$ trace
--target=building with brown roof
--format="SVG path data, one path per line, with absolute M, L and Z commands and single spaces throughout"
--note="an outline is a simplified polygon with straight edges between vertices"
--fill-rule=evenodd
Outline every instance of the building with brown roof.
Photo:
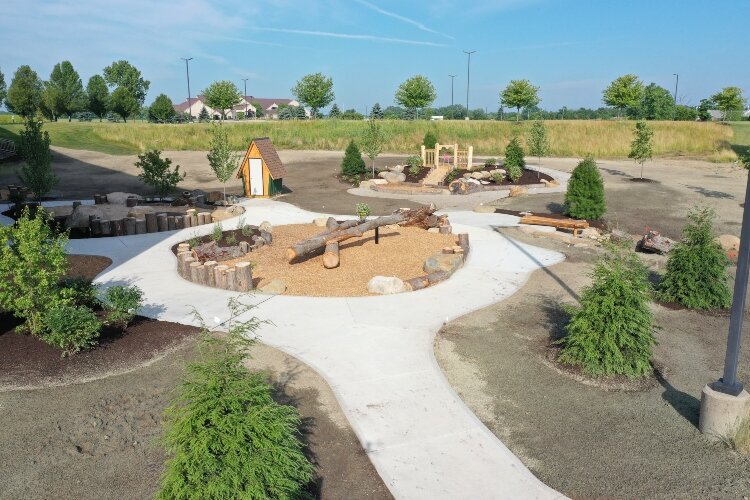
M 252 96 L 243 96 L 240 103 L 232 108 L 225 110 L 225 118 L 235 120 L 244 117 L 252 118 L 259 117 L 270 119 L 277 119 L 280 106 L 292 106 L 296 107 L 300 106 L 299 100 L 284 98 L 279 99 L 267 98 L 259 98 Z M 188 113 L 196 119 L 204 108 L 212 119 L 219 119 L 221 116 L 221 111 L 212 108 L 206 104 L 205 99 L 203 95 L 199 95 L 190 99 L 190 103 L 186 100 L 173 106 L 178 114 Z M 309 111 L 305 110 L 307 116 L 309 117 Z M 259 108 L 262 113 L 257 113 Z

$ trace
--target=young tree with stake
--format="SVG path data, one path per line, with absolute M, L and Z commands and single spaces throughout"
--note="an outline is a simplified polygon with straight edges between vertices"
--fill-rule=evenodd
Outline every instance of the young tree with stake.
M 643 166 L 646 160 L 652 158 L 653 152 L 653 130 L 647 125 L 645 121 L 637 121 L 634 131 L 634 139 L 631 145 L 631 150 L 628 157 L 635 160 L 641 167 L 640 178 L 643 179 Z
M 380 126 L 372 117 L 368 122 L 368 126 L 365 130 L 362 137 L 362 149 L 372 162 L 372 177 L 375 178 L 375 159 L 382 151 L 386 138 L 385 134 Z
M 237 168 L 240 160 L 240 155 L 231 148 L 226 128 L 220 125 L 214 125 L 212 131 L 212 137 L 209 152 L 207 156 L 210 165 L 217 178 L 223 185 L 223 189 L 224 199 L 226 199 L 226 183 Z
M 538 166 L 541 166 L 541 157 L 546 156 L 549 150 L 549 142 L 547 136 L 547 131 L 544 122 L 540 120 L 534 121 L 530 130 L 527 140 L 529 148 L 529 154 L 538 158 Z M 539 170 L 537 170 L 538 178 L 540 177 Z

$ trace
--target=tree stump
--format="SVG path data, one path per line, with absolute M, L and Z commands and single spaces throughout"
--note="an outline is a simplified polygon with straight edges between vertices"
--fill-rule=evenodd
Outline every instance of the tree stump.
M 235 265 L 235 270 L 236 290 L 242 292 L 246 292 L 253 289 L 252 269 L 249 262 L 240 262 Z
M 182 252 L 188 252 L 190 251 L 190 247 L 189 243 L 179 243 L 177 247 L 177 252 L 178 254 Z
M 226 289 L 232 291 L 236 291 L 236 271 L 234 267 L 230 267 L 225 271 L 226 277 Z
M 133 207 L 137 206 L 138 200 L 137 198 L 133 197 L 128 197 L 126 200 L 126 207 Z
M 128 235 L 132 235 L 136 234 L 136 221 L 135 217 L 128 217 L 124 219 L 125 227 L 125 233 Z
M 203 225 L 207 223 L 206 219 L 203 213 L 199 213 L 198 215 L 197 213 L 198 221 L 198 225 Z
M 191 262 L 190 264 L 189 271 L 190 281 L 197 284 L 200 284 L 200 269 L 203 265 L 199 262 Z
M 172 231 L 176 229 L 176 220 L 175 216 L 169 216 L 167 217 L 168 231 Z
M 100 224 L 101 232 L 102 236 L 110 236 L 111 234 L 111 228 L 110 221 L 108 220 L 100 220 Z
M 323 264 L 326 269 L 332 269 L 338 267 L 340 264 L 340 255 L 339 242 L 336 241 L 326 244 L 324 255 L 323 253 Z
M 175 221 L 175 229 L 178 230 L 184 229 L 184 220 L 183 216 L 176 216 L 174 217 Z
M 217 261 L 208 261 L 204 263 L 204 267 L 206 270 L 206 285 L 212 287 L 216 287 L 215 272 L 215 268 L 217 265 Z
M 190 215 L 189 214 L 185 214 L 187 215 L 182 216 L 183 222 L 183 226 L 184 228 L 188 228 L 192 227 L 192 220 Z
M 158 232 L 163 232 L 168 230 L 168 222 L 167 217 L 168 217 L 166 213 L 161 213 L 157 214 L 157 228 Z
M 227 280 L 226 275 L 226 271 L 229 267 L 226 265 L 215 265 L 214 270 L 215 283 L 217 288 L 226 289 L 227 287 L 226 282 Z
M 157 218 L 156 213 L 146 213 L 145 216 L 147 231 L 149 233 L 154 233 L 158 231 Z
M 197 262 L 196 259 L 191 256 L 186 256 L 184 257 L 183 258 L 183 271 L 182 276 L 186 279 L 190 280 L 191 278 L 190 269 L 190 265 L 195 262 Z
M 91 235 L 94 236 L 101 236 L 102 232 L 101 227 L 101 219 L 97 217 L 94 217 L 92 221 L 90 218 L 90 227 Z
M 190 216 L 191 220 L 191 225 L 192 227 L 196 227 L 201 224 L 199 224 L 198 215 L 194 213 Z
M 144 234 L 147 232 L 147 228 L 146 221 L 145 219 L 136 219 L 135 224 L 135 228 L 136 234 Z

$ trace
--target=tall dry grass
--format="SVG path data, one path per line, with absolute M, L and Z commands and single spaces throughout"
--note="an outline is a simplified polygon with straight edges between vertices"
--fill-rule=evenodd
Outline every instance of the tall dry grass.
M 208 148 L 211 125 L 207 124 L 89 123 L 47 123 L 54 144 L 74 148 L 79 147 L 77 138 L 86 143 L 86 150 L 99 141 L 104 152 L 109 144 L 128 149 L 132 152 L 155 148 L 166 150 L 204 150 Z M 419 121 L 415 122 L 382 120 L 382 126 L 388 137 L 385 152 L 412 154 L 417 153 L 426 130 L 435 129 L 440 143 L 474 146 L 475 155 L 502 156 L 504 148 L 513 136 L 519 136 L 523 144 L 531 122 L 461 121 L 429 122 Z M 367 126 L 366 122 L 335 120 L 312 121 L 269 121 L 226 123 L 234 148 L 244 149 L 252 138 L 268 136 L 281 149 L 343 150 L 351 139 L 357 140 Z M 598 158 L 627 158 L 634 126 L 633 121 L 547 121 L 550 141 L 550 156 L 580 157 L 590 153 Z M 730 147 L 734 133 L 731 127 L 715 123 L 683 122 L 649 122 L 654 131 L 654 155 L 659 156 L 682 156 L 706 158 L 716 161 L 728 161 L 737 157 Z

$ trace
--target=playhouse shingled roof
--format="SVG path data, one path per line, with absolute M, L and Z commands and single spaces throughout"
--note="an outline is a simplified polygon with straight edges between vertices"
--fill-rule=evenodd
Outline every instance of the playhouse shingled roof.
M 286 171 L 270 138 L 266 137 L 261 138 L 257 138 L 253 140 L 266 164 L 270 174 L 273 179 L 278 179 L 282 178 L 286 175 Z

